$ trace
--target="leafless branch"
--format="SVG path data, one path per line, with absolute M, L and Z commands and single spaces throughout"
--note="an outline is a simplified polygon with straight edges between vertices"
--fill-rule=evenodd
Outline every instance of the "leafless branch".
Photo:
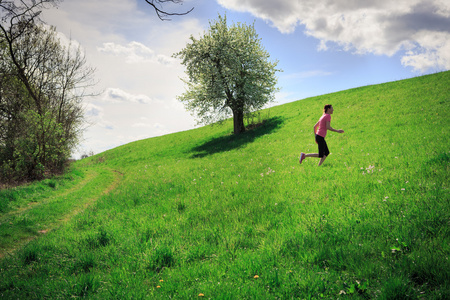
M 170 2 L 178 4 L 182 4 L 184 0 L 143 0 L 146 2 L 155 9 L 156 12 L 160 20 L 171 20 L 171 19 L 167 17 L 172 16 L 180 16 L 189 14 L 194 8 L 192 8 L 188 11 L 183 13 L 171 13 L 166 11 L 162 9 L 162 4 L 168 2 Z

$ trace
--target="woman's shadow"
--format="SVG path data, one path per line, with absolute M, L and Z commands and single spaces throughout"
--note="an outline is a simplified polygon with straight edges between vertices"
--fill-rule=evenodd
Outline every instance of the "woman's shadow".
M 273 117 L 266 120 L 259 124 L 253 126 L 249 126 L 246 131 L 238 135 L 233 134 L 212 139 L 208 141 L 201 145 L 194 147 L 191 151 L 192 153 L 191 158 L 200 158 L 220 152 L 224 152 L 236 149 L 254 141 L 255 139 L 259 137 L 273 132 L 280 128 L 284 121 L 282 117 Z

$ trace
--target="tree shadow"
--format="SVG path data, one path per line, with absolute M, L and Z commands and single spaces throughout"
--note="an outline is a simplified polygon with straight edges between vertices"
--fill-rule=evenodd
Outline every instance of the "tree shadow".
M 280 128 L 284 122 L 284 118 L 280 117 L 273 117 L 264 121 L 260 124 L 248 126 L 245 132 L 238 135 L 231 134 L 210 140 L 201 145 L 195 147 L 190 151 L 193 153 L 190 158 L 200 158 L 217 153 L 224 152 L 232 150 L 243 147 L 247 144 L 252 142 L 259 137 L 273 132 Z

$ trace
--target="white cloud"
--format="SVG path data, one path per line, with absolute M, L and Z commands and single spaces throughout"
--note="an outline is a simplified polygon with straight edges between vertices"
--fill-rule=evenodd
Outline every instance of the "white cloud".
M 145 123 L 136 123 L 131 126 L 137 128 L 137 127 L 146 128 L 150 128 L 155 127 L 151 124 Z
M 432 68 L 439 70 L 450 69 L 450 6 L 449 0 L 402 0 L 394 1 L 388 0 L 370 1 L 356 0 L 352 1 L 344 0 L 289 0 L 271 1 L 249 0 L 217 0 L 223 7 L 238 11 L 249 12 L 255 16 L 267 21 L 284 33 L 291 33 L 300 25 L 304 27 L 305 33 L 320 40 L 319 50 L 328 50 L 327 43 L 335 43 L 339 45 L 345 50 L 360 53 L 371 53 L 391 56 L 401 51 L 406 53 L 402 59 L 403 65 L 412 67 L 417 70 L 422 71 Z
M 100 106 L 96 105 L 92 103 L 87 103 L 85 106 L 84 110 L 87 123 L 91 126 L 97 126 L 104 129 L 110 130 L 114 129 L 114 125 L 110 122 L 105 120 L 105 116 L 104 109 Z
M 450 33 L 434 32 L 423 31 L 416 34 L 415 36 L 419 46 L 415 49 L 406 52 L 406 55 L 402 57 L 401 61 L 403 65 L 412 67 L 416 70 L 423 72 L 435 69 L 435 71 L 439 71 L 441 66 L 447 69 L 450 69 Z
M 298 100 L 298 94 L 290 92 L 286 92 L 280 91 L 275 94 L 275 101 L 268 106 L 270 107 Z
M 103 102 L 110 103 L 129 103 L 150 104 L 156 102 L 149 97 L 145 95 L 139 94 L 134 94 L 128 93 L 118 88 L 109 88 L 97 99 Z
M 104 43 L 102 47 L 98 47 L 97 50 L 100 52 L 117 56 L 121 56 L 125 57 L 125 61 L 130 64 L 149 63 L 158 63 L 166 65 L 172 64 L 176 60 L 171 57 L 164 55 L 160 54 L 156 54 L 155 51 L 147 47 L 141 43 L 134 41 L 129 43 L 125 46 L 117 44 L 112 42 Z
M 137 128 L 143 128 L 154 129 L 160 131 L 165 131 L 169 132 L 166 130 L 166 126 L 162 124 L 157 122 L 152 124 L 150 123 L 140 122 L 132 125 L 132 127 Z
M 104 110 L 100 107 L 91 103 L 88 103 L 85 108 L 85 116 L 90 117 L 98 117 L 102 115 L 103 111 Z
M 179 102 L 174 99 L 166 100 L 155 100 L 145 95 L 125 91 L 120 88 L 108 88 L 100 95 L 86 99 L 85 110 L 86 119 L 89 125 L 81 148 L 98 153 L 117 146 L 133 141 L 193 128 L 194 122 L 186 111 L 177 109 Z
M 288 74 L 284 77 L 286 78 L 291 79 L 303 79 L 307 78 L 316 77 L 329 76 L 333 74 L 332 72 L 320 70 L 313 70 L 309 71 L 307 71 L 296 73 Z

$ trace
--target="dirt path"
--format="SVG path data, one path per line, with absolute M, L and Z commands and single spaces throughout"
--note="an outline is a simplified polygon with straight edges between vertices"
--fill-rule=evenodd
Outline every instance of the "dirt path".
M 78 190 L 83 189 L 86 185 L 93 177 L 98 176 L 98 174 L 90 173 L 79 183 L 73 187 L 67 190 L 62 193 L 52 196 L 51 196 L 46 199 L 42 201 L 36 202 L 33 201 L 27 204 L 27 206 L 20 207 L 16 209 L 4 214 L 0 216 L 0 223 L 3 223 L 5 220 L 10 219 L 15 216 L 23 214 L 39 205 L 44 205 L 48 203 L 57 198 L 65 197 L 67 195 L 75 192 Z
M 116 188 L 119 184 L 123 175 L 123 174 L 117 171 L 113 170 L 114 178 L 112 184 L 108 186 L 105 190 L 103 190 L 101 194 L 95 197 L 88 199 L 82 206 L 75 209 L 58 220 L 60 221 L 57 222 L 57 226 L 51 226 L 54 228 L 62 224 L 66 223 L 75 216 L 79 213 L 83 211 L 93 204 L 101 197 L 108 194 Z M 50 228 L 47 232 L 51 230 Z
M 79 213 L 82 212 L 95 203 L 100 198 L 116 189 L 121 181 L 123 174 L 115 170 L 111 170 L 114 176 L 112 182 L 100 193 L 95 196 L 89 197 L 79 204 L 73 207 L 71 211 L 61 216 L 43 229 L 38 231 L 36 234 L 31 233 L 25 237 L 20 237 L 11 245 L 4 247 L 0 247 L 0 260 L 9 255 L 12 255 L 33 240 L 68 222 Z M 47 204 L 58 199 L 61 199 L 70 194 L 83 189 L 92 179 L 100 175 L 97 173 L 91 173 L 78 184 L 60 194 L 48 198 L 41 202 L 32 202 L 28 204 L 28 206 L 19 208 L 0 217 L 0 223 L 6 222 L 13 217 L 22 215 L 28 211 L 39 206 Z

